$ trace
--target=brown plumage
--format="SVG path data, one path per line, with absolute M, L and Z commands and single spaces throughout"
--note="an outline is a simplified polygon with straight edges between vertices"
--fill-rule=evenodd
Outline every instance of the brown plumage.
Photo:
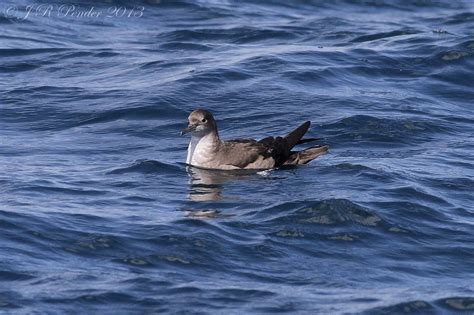
M 187 163 L 194 166 L 212 169 L 270 169 L 279 167 L 283 165 L 298 165 L 305 164 L 328 151 L 328 146 L 316 146 L 300 151 L 292 151 L 295 145 L 306 142 L 317 140 L 318 139 L 301 139 L 310 127 L 310 121 L 304 123 L 284 137 L 267 137 L 259 141 L 251 139 L 240 139 L 225 141 L 220 140 L 216 123 L 211 113 L 205 110 L 199 109 L 192 112 L 189 117 L 189 127 L 183 130 L 182 134 L 192 132 L 192 139 L 188 148 L 188 152 Z

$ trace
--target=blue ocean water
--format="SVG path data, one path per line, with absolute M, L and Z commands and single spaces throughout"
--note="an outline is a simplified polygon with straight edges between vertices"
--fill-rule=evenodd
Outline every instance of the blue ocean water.
M 279 312 L 303 314 L 474 313 L 474 2 L 425 0 L 409 1 L 368 0 L 352 1 L 104 1 L 78 2 L 6 0 L 0 4 L 0 314 L 76 314 L 209 313 L 230 314 Z M 240 174 L 187 169 L 184 163 L 189 138 L 179 136 L 190 111 L 201 106 L 215 113 L 223 138 L 281 136 L 305 120 L 314 122 L 308 136 L 321 137 L 330 145 L 330 153 L 303 167 L 259 173 Z

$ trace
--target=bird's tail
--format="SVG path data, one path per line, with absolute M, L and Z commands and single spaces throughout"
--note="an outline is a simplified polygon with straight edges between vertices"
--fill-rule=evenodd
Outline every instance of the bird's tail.
M 316 146 L 300 151 L 296 152 L 292 152 L 292 153 L 288 158 L 283 165 L 300 165 L 305 164 L 322 155 L 326 154 L 329 148 L 329 146 L 325 145 L 323 146 Z
M 310 126 L 310 121 L 307 121 L 294 130 L 284 137 L 288 145 L 288 149 L 290 150 L 297 144 L 298 144 L 304 135 L 308 130 Z

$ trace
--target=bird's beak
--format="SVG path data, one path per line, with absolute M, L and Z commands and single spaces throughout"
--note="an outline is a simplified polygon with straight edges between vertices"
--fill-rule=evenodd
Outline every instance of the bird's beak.
M 188 127 L 182 130 L 180 134 L 181 136 L 194 131 L 197 127 L 197 125 L 189 125 Z

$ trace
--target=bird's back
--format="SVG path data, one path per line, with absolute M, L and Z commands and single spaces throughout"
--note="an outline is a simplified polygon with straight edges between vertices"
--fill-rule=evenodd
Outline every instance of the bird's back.
M 216 158 L 220 163 L 224 163 L 233 167 L 248 169 L 266 169 L 279 167 L 285 163 L 292 153 L 291 150 L 301 139 L 307 131 L 310 125 L 309 121 L 301 125 L 284 137 L 267 137 L 259 141 L 252 139 L 239 139 L 227 141 L 223 141 L 220 149 Z
M 275 167 L 275 161 L 272 156 L 270 147 L 260 142 L 253 139 L 235 139 L 237 140 L 222 141 L 220 149 L 216 157 L 218 163 L 237 168 L 250 169 L 266 169 Z

